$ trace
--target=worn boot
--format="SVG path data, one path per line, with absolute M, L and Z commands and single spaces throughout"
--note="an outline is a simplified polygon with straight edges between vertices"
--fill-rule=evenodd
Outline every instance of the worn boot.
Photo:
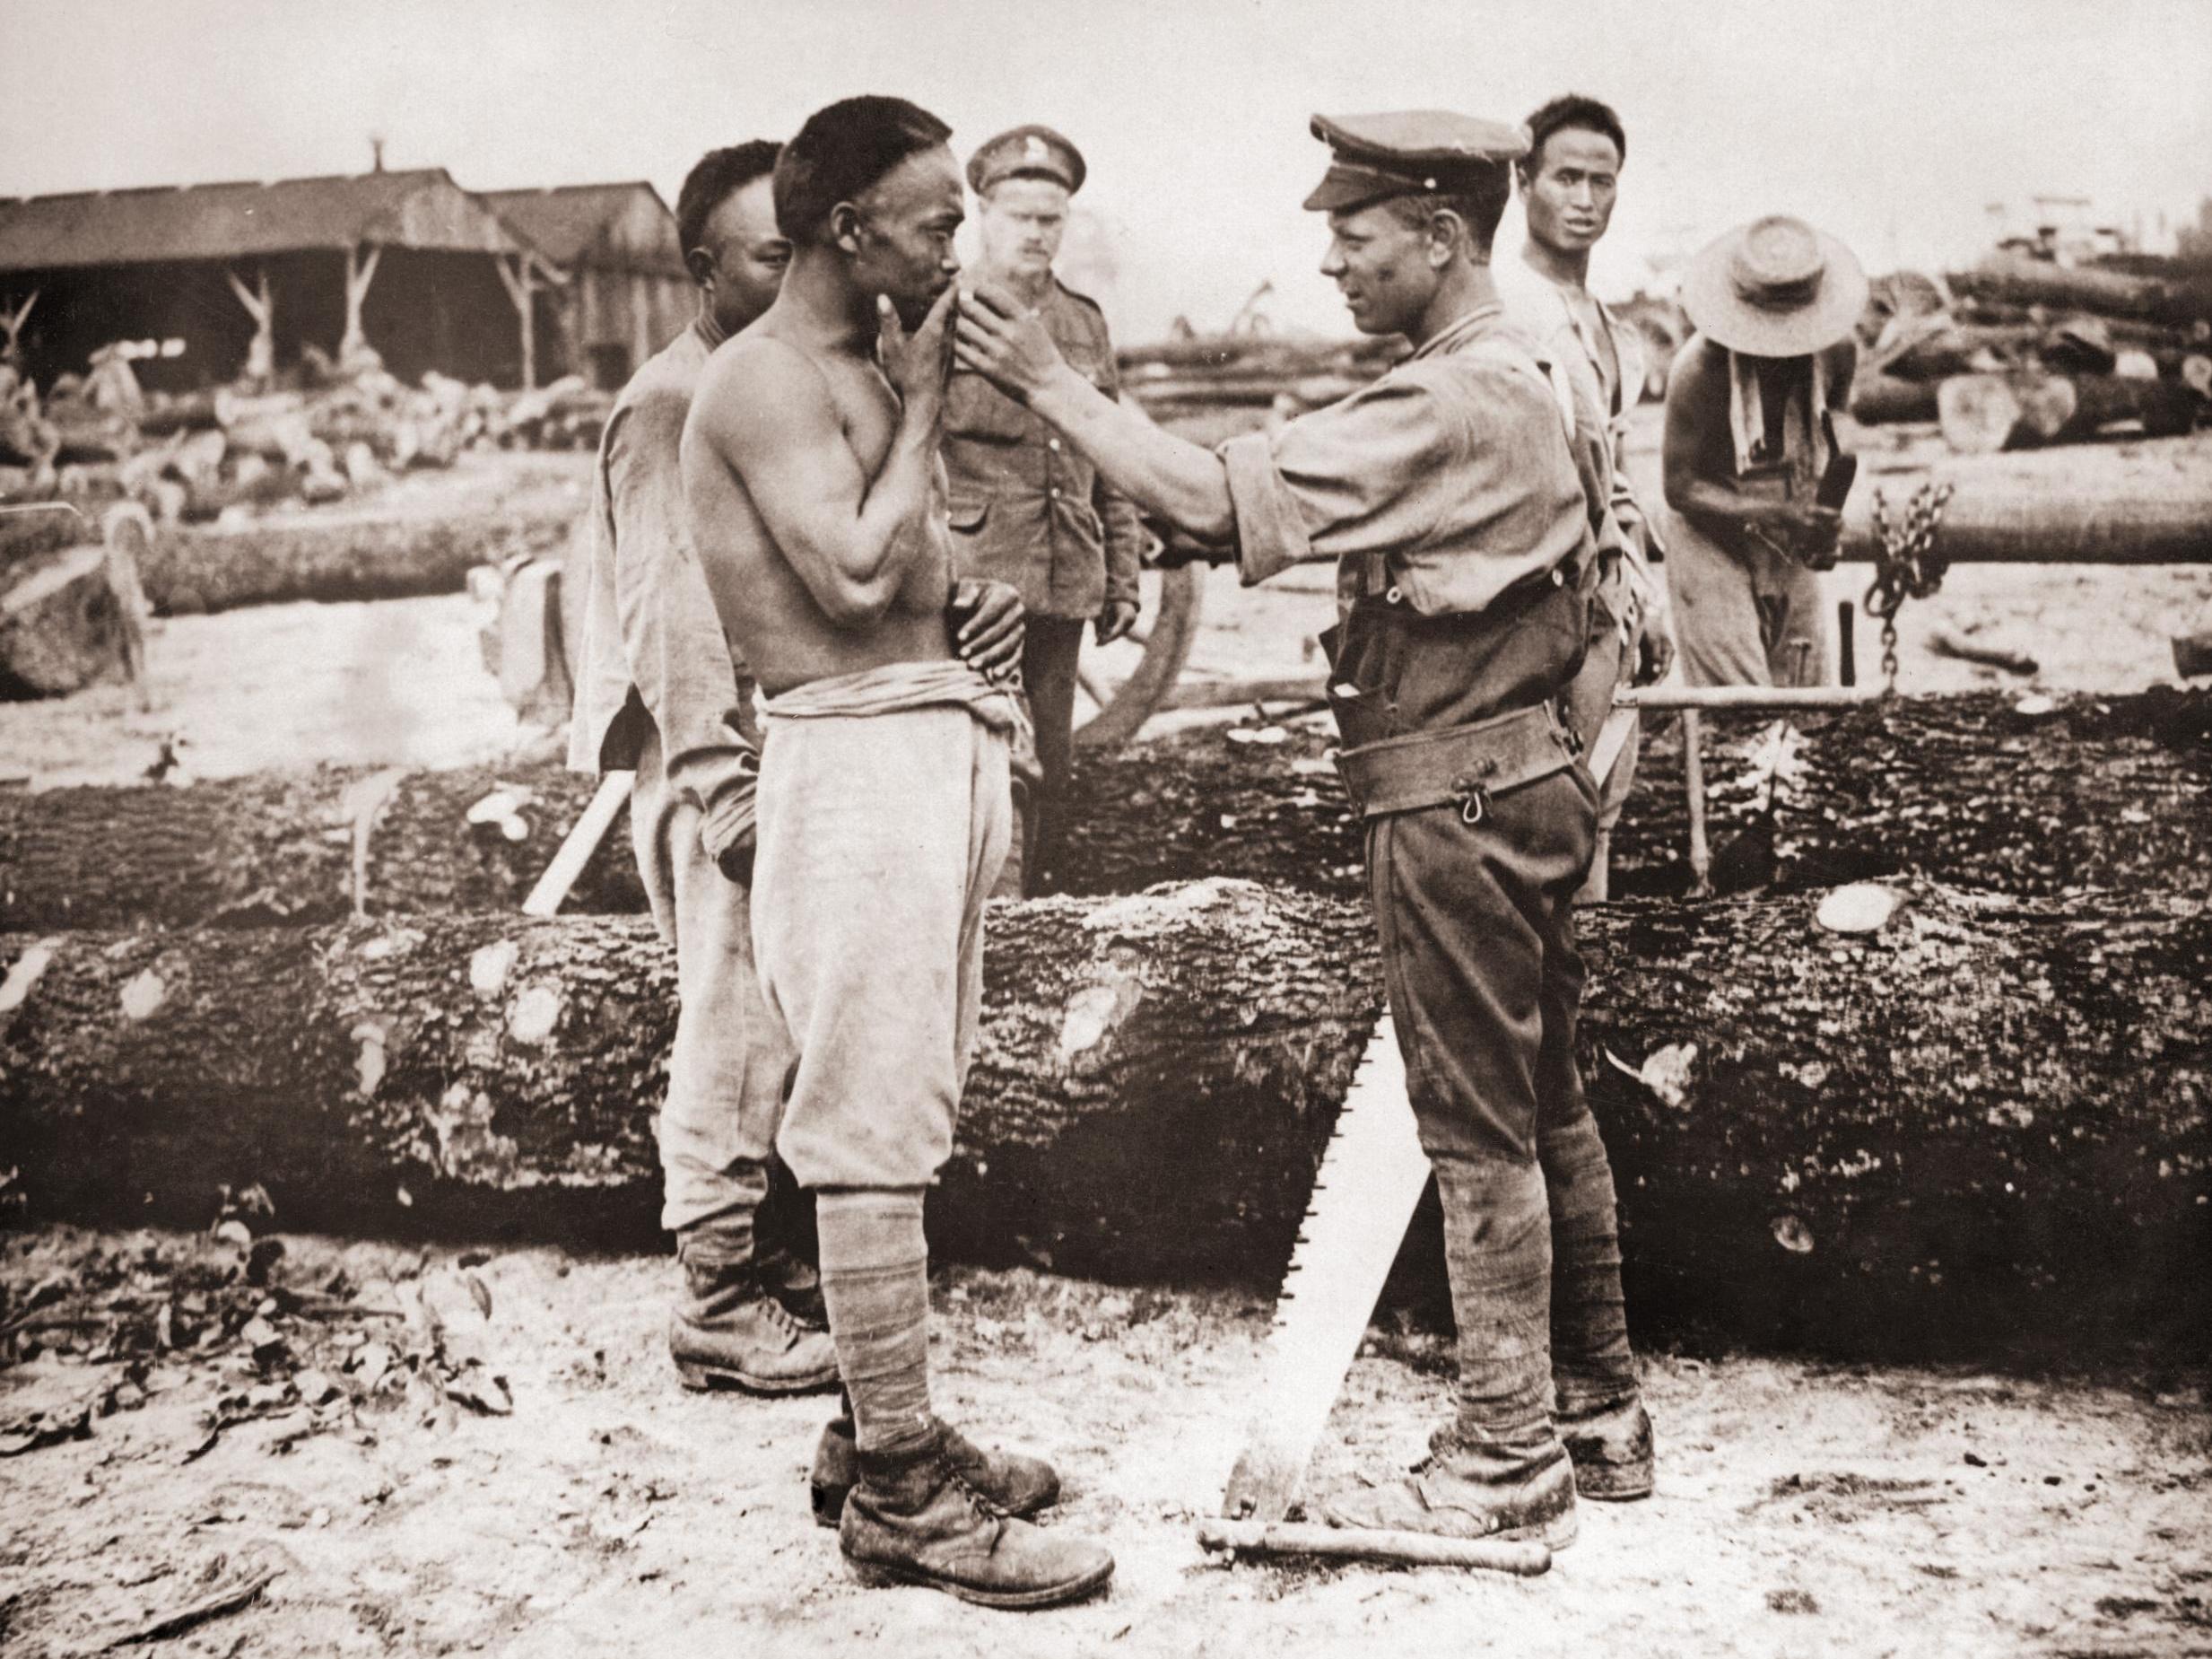
M 806 1329 L 757 1276 L 749 1252 L 731 1249 L 710 1229 L 700 1228 L 679 1235 L 678 1253 L 683 1288 L 669 1323 L 669 1349 L 683 1386 L 697 1391 L 727 1385 L 756 1394 L 793 1394 L 834 1388 L 839 1375 L 834 1347 L 825 1332 Z
M 1337 1525 L 1438 1532 L 1450 1536 L 1535 1538 L 1559 1549 L 1575 1537 L 1575 1472 L 1553 1428 L 1549 1330 L 1552 1256 L 1545 1180 L 1539 1168 L 1495 1161 L 1439 1158 L 1435 1165 L 1443 1214 L 1447 1267 L 1458 1332 L 1459 1408 L 1455 1423 L 1431 1437 L 1431 1455 L 1406 1481 L 1344 1497 L 1324 1506 L 1325 1517 Z
M 1574 1466 L 1577 1489 L 1582 1497 L 1605 1501 L 1631 1501 L 1649 1497 L 1654 1489 L 1654 1449 L 1651 1422 L 1640 1399 L 1634 1398 L 1601 1410 L 1573 1414 L 1563 1408 L 1557 1418 L 1557 1432 Z
M 1555 1550 L 1567 1546 L 1577 1535 L 1575 1470 L 1563 1454 L 1535 1471 L 1501 1476 L 1490 1460 L 1444 1446 L 1440 1435 L 1433 1453 L 1404 1480 L 1334 1497 L 1321 1506 L 1326 1522 L 1338 1527 L 1423 1532 L 1452 1537 L 1537 1540 Z
M 840 1550 L 857 1577 L 872 1585 L 912 1584 L 942 1589 L 963 1601 L 1002 1609 L 1036 1609 L 1078 1600 L 1102 1587 L 1113 1575 L 1113 1557 L 1101 1545 L 1041 1528 L 1009 1515 L 965 1473 L 939 1432 L 916 1451 L 858 1454 L 858 1480 L 844 1506 L 840 1527 Z
M 990 1452 L 976 1445 L 940 1419 L 945 1459 L 981 1494 L 1013 1516 L 1027 1518 L 1057 1502 L 1060 1481 L 1051 1466 L 1041 1459 L 1018 1454 Z M 848 1411 L 832 1419 L 825 1427 L 817 1445 L 810 1479 L 810 1495 L 815 1524 L 826 1527 L 839 1526 L 849 1494 L 858 1480 L 859 1461 L 852 1418 Z

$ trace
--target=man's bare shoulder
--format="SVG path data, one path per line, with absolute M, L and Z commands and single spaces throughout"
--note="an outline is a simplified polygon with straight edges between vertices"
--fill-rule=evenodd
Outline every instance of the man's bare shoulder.
M 1711 400 L 1717 387 L 1726 400 L 1725 354 L 1711 346 L 1702 335 L 1693 334 L 1676 353 L 1669 368 L 1666 401 L 1669 409 L 1688 407 Z
M 821 365 L 806 350 L 775 335 L 751 329 L 717 347 L 701 376 L 692 403 L 692 425 L 735 441 L 748 441 L 766 434 L 807 425 L 814 416 L 835 416 L 833 389 Z

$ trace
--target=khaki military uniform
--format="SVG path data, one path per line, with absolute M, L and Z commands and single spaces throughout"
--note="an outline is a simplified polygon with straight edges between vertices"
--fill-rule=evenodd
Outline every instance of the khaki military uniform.
M 1041 782 L 1025 811 L 1018 869 L 1031 888 L 1055 847 L 1072 764 L 1072 718 L 1083 629 L 1113 602 L 1138 598 L 1138 564 L 1148 537 L 1133 502 L 1100 479 L 1094 468 L 1044 423 L 973 372 L 955 372 L 947 391 L 944 448 L 955 562 L 961 576 L 1001 581 L 1016 588 L 1028 612 L 1023 661 L 1023 685 L 1032 715 Z M 1104 316 L 1094 303 L 1054 281 L 1041 309 L 1041 317 L 1065 360 L 1110 397 L 1119 397 L 1119 379 Z

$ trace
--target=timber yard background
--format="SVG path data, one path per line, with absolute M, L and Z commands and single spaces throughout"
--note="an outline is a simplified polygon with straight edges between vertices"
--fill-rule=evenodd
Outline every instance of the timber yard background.
M 74 510 L 0 516 L 0 1652 L 236 1654 L 505 1652 L 1307 1653 L 2212 1653 L 2208 913 L 2212 854 L 2212 4 L 1377 4 L 893 6 L 0 3 L 0 504 Z M 939 1390 L 953 1414 L 1062 1454 L 1069 1519 L 1120 1558 L 1110 1595 L 1010 1631 L 937 1595 L 859 1592 L 807 1517 L 802 1471 L 822 1403 L 692 1397 L 668 1383 L 648 1114 L 666 991 L 619 825 L 554 922 L 514 916 L 592 787 L 558 766 L 575 585 L 561 580 L 613 391 L 691 311 L 668 205 L 689 162 L 854 91 L 901 92 L 952 120 L 956 147 L 1032 118 L 1076 136 L 1093 169 L 1061 269 L 1107 309 L 1131 394 L 1164 426 L 1211 441 L 1314 408 L 1380 371 L 1318 275 L 1311 111 L 1426 104 L 1512 118 L 1568 88 L 1612 100 L 1631 134 L 1619 213 L 1592 274 L 1653 347 L 1629 461 L 1656 497 L 1659 403 L 1685 258 L 1755 213 L 1796 211 L 1850 241 L 1877 280 L 1859 335 L 1861 475 L 1829 602 L 1861 606 L 1881 539 L 1872 504 L 1948 482 L 1941 585 L 1899 616 L 1895 702 L 1805 717 L 1709 724 L 1705 777 L 1719 894 L 1694 901 L 1680 738 L 1658 727 L 1616 849 L 1616 901 L 1593 911 L 1586 1076 L 1624 1178 L 1624 1242 L 1662 1462 L 1652 1502 L 1596 1513 L 1546 1578 L 1221 1561 L 1198 1550 L 1260 1375 L 1269 1308 L 1329 1102 L 1276 1132 L 1136 1097 L 1126 1129 L 995 1118 L 989 1082 L 941 1201 Z M 997 935 L 1082 984 L 1081 939 L 1354 915 L 1356 856 L 1314 708 L 1332 581 L 1319 569 L 1248 592 L 1227 572 L 1145 580 L 1144 637 L 1088 654 L 1082 794 L 1058 895 L 996 910 Z M 1319 1454 L 1315 1483 L 1385 1477 L 1415 1456 L 1450 1385 L 1433 1217 L 1418 1220 Z M 321 950 L 380 941 L 454 968 L 450 1080 L 313 978 Z M 553 1075 L 516 1009 L 562 984 L 621 1051 L 595 1110 L 539 1113 L 500 1078 Z M 1059 1026 L 1001 973 L 983 1072 L 1017 1070 Z M 1883 936 L 1844 943 L 1812 920 L 1832 886 L 1871 878 L 1909 900 Z M 130 1017 L 115 1041 L 65 1027 L 97 991 Z M 561 978 L 591 952 L 634 969 L 627 991 Z M 1882 679 L 1878 624 L 1859 612 L 1857 678 Z M 488 992 L 466 965 L 512 939 L 516 966 Z

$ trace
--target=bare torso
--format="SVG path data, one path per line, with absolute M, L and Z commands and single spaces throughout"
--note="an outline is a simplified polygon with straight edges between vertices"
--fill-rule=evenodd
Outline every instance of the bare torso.
M 777 328 L 774 312 L 718 350 L 702 375 L 684 443 L 684 469 L 695 546 L 725 629 L 769 695 L 810 681 L 901 662 L 942 660 L 954 655 L 944 613 L 953 580 L 941 474 L 901 536 L 927 538 L 881 614 L 861 616 L 825 609 L 819 573 L 806 569 L 807 550 L 780 546 L 755 492 L 789 489 L 809 464 L 844 459 L 792 451 L 840 444 L 864 479 L 874 480 L 884 466 L 901 417 L 898 400 L 873 357 L 797 338 Z M 728 421 L 732 400 L 767 401 L 749 422 Z

